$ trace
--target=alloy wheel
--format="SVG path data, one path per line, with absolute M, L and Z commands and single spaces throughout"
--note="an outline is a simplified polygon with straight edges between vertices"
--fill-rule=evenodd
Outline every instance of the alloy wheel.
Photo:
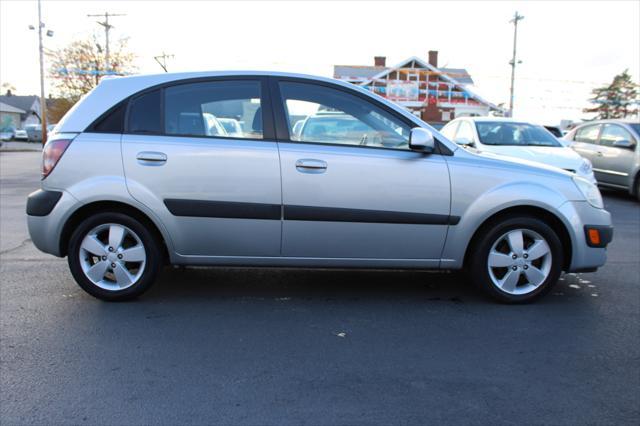
M 147 258 L 145 248 L 139 236 L 129 228 L 123 225 L 115 223 L 100 224 L 87 233 L 81 243 L 79 252 L 80 264 L 85 275 L 93 284 L 105 290 L 117 291 L 129 288 L 137 282 L 143 274 Z
M 550 246 L 544 238 L 536 232 L 528 229 L 515 229 L 505 233 L 496 240 L 490 250 L 487 260 L 488 272 L 493 284 L 502 291 L 512 295 L 521 295 L 531 293 L 543 284 L 550 274 L 552 262 L 552 254 Z

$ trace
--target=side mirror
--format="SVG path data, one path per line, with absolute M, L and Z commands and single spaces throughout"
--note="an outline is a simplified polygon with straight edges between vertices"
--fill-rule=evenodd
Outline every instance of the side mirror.
M 465 137 L 461 137 L 463 138 L 457 138 L 453 141 L 457 144 L 465 146 L 474 146 L 474 142 L 469 139 Z
M 412 150 L 418 151 L 426 153 L 432 153 L 435 149 L 435 140 L 433 134 L 429 130 L 424 128 L 417 127 L 410 130 L 409 147 Z
M 616 140 L 613 144 L 614 147 L 628 149 L 633 149 L 635 146 L 635 144 L 629 140 L 624 139 L 622 140 Z

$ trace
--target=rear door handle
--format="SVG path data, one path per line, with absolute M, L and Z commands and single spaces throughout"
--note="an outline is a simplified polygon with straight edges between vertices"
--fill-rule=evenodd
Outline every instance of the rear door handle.
M 161 152 L 152 152 L 146 151 L 148 152 L 139 152 L 136 157 L 139 163 L 145 165 L 150 165 L 154 166 L 163 165 L 167 160 L 167 155 Z
M 603 152 L 601 151 L 596 151 L 596 155 L 600 157 L 604 156 L 603 155 Z
M 306 173 L 324 173 L 327 168 L 327 164 L 325 161 L 314 159 L 298 159 L 295 164 L 296 168 L 299 172 Z

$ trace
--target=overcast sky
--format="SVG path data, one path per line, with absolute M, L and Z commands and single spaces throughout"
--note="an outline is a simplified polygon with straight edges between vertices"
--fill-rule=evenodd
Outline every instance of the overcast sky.
M 532 2 L 455 2 L 364 2 L 290 2 L 121 1 L 66 1 L 42 0 L 43 21 L 55 36 L 45 38 L 46 48 L 59 48 L 74 39 L 96 33 L 102 40 L 104 32 L 88 14 L 109 12 L 127 14 L 113 19 L 112 38 L 128 37 L 140 73 L 156 73 L 162 71 L 152 58 L 164 51 L 176 55 L 169 63 L 169 71 L 240 69 L 283 70 L 330 76 L 334 64 L 370 65 L 375 55 L 387 56 L 387 64 L 394 64 L 410 56 L 426 58 L 428 50 L 438 50 L 440 66 L 467 68 L 481 93 L 494 103 L 508 102 L 513 29 L 509 21 L 516 10 L 526 17 L 519 25 L 518 42 L 519 57 L 523 62 L 518 68 L 516 78 L 516 116 L 548 123 L 580 118 L 591 88 L 611 80 L 614 75 L 628 68 L 637 82 L 640 71 L 640 1 Z M 19 94 L 38 94 L 39 88 L 37 34 L 27 28 L 37 23 L 37 4 L 35 0 L 0 0 L 0 82 L 14 84 Z

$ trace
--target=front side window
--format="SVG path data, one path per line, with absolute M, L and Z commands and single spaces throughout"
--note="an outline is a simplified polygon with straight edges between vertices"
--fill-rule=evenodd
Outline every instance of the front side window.
M 600 144 L 606 146 L 613 146 L 615 142 L 625 140 L 633 143 L 633 139 L 630 133 L 622 127 L 614 124 L 606 124 L 603 128 L 602 133 L 600 137 Z
M 358 97 L 342 91 L 313 84 L 288 82 L 281 82 L 280 88 L 285 107 L 291 141 L 348 145 L 400 149 L 408 149 L 410 127 L 400 120 L 377 106 Z
M 481 143 L 487 145 L 505 145 L 528 146 L 562 147 L 559 141 L 549 132 L 542 126 L 525 123 L 507 122 L 497 121 L 495 122 L 477 122 L 476 125 Z
M 600 129 L 600 125 L 589 125 L 577 129 L 575 134 L 574 141 L 578 142 L 595 144 L 597 142 L 598 136 Z
M 227 138 L 263 139 L 260 81 L 215 81 L 183 84 L 167 87 L 165 91 L 164 124 L 164 132 L 168 135 Z

